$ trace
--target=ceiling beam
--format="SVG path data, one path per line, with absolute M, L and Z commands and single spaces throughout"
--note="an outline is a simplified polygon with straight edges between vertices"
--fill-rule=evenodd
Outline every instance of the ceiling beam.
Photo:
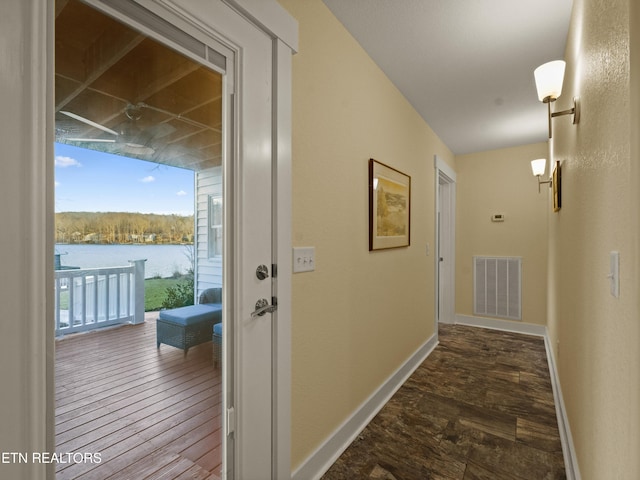
M 186 59 L 185 62 L 176 68 L 166 74 L 159 77 L 149 84 L 145 88 L 140 90 L 133 103 L 143 102 L 153 95 L 175 83 L 201 67 L 200 65 L 195 62 Z
M 109 29 L 85 50 L 85 59 L 87 66 L 85 77 L 77 88 L 69 94 L 56 105 L 56 112 L 60 110 L 85 90 L 97 79 L 143 41 L 146 37 L 129 30 L 115 32 Z

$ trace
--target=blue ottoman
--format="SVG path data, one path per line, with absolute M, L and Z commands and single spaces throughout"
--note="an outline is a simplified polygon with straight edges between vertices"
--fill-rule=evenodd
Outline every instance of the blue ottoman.
M 222 305 L 218 303 L 207 303 L 160 311 L 156 324 L 157 344 L 158 349 L 162 343 L 183 349 L 185 357 L 189 348 L 211 340 L 211 330 L 214 324 L 221 322 L 222 316 Z

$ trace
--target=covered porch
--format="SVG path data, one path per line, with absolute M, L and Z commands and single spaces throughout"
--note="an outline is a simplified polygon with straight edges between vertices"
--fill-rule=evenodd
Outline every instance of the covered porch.
M 193 479 L 219 479 L 221 475 L 222 444 L 221 439 L 222 382 L 220 369 L 214 368 L 212 361 L 212 344 L 208 342 L 189 349 L 186 358 L 181 350 L 166 345 L 156 348 L 156 312 L 147 312 L 143 324 L 126 325 L 67 336 L 56 341 L 55 397 L 56 451 L 61 461 L 55 465 L 57 480 L 82 478 Z

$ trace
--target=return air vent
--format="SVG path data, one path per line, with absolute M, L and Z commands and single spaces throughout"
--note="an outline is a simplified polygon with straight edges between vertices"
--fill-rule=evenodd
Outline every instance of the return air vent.
M 494 257 L 474 256 L 474 315 L 506 318 L 514 320 L 521 320 L 521 257 Z

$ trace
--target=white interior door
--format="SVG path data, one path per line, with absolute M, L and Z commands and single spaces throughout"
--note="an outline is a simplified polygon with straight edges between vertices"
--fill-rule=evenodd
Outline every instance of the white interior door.
M 436 157 L 436 239 L 437 243 L 436 274 L 436 283 L 437 287 L 436 302 L 437 306 L 436 313 L 437 322 L 448 323 L 455 323 L 455 172 L 442 161 Z
M 438 213 L 439 220 L 438 259 L 439 277 L 438 292 L 438 301 L 439 309 L 438 322 L 452 323 L 451 318 L 450 306 L 448 301 L 449 297 L 450 280 L 449 273 L 453 259 L 453 253 L 450 240 L 451 225 L 450 210 L 450 184 L 440 179 L 439 184 L 439 200 L 440 210 Z

